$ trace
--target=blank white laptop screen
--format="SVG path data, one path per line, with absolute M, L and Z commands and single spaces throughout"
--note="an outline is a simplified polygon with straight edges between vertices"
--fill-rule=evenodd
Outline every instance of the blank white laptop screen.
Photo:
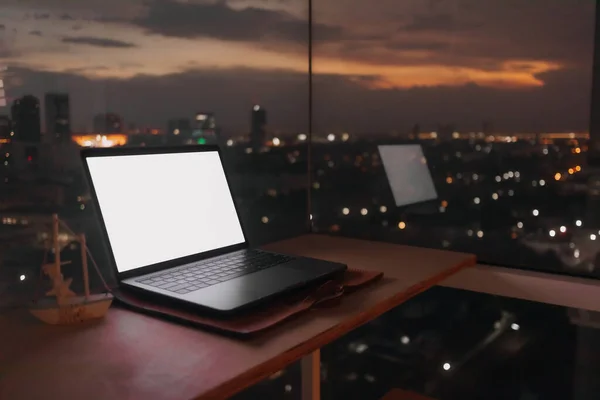
M 217 151 L 162 154 L 88 157 L 87 163 L 118 270 L 122 272 L 182 257 L 243 243 L 245 239 L 228 185 L 220 158 Z
M 437 199 L 437 193 L 427 165 L 427 163 L 420 145 L 382 145 L 378 147 L 395 202 L 398 207 L 422 202 Z

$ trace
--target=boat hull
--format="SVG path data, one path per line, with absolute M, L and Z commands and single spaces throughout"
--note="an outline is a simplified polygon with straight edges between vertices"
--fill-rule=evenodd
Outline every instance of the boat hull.
M 65 304 L 58 305 L 54 299 L 43 299 L 30 307 L 30 313 L 40 320 L 48 324 L 57 325 L 68 325 L 80 323 L 101 318 L 105 316 L 112 302 L 113 298 L 110 294 L 91 295 L 88 299 L 79 296 L 68 298 Z

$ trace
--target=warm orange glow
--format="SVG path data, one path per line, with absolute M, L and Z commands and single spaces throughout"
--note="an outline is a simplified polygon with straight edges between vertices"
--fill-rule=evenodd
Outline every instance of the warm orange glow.
M 576 149 L 575 147 L 575 153 L 579 154 L 580 152 L 581 154 L 581 150 L 578 146 Z
M 568 133 L 543 133 L 539 134 L 539 137 L 542 142 L 545 142 L 549 140 L 564 139 L 576 139 L 589 140 L 589 132 L 580 132 L 576 133 L 570 132 Z M 549 144 L 552 142 L 546 142 Z
M 446 181 L 448 184 L 452 184 L 453 180 L 453 179 L 452 177 L 448 177 L 447 176 Z
M 6 144 L 11 142 L 10 139 L 6 138 L 2 138 L 1 140 L 0 138 L 0 144 Z
M 561 173 L 556 173 L 554 177 L 555 180 L 558 181 L 560 180 L 562 176 Z
M 82 147 L 105 147 L 122 146 L 127 144 L 128 139 L 127 135 L 123 134 L 108 134 L 104 135 L 96 134 L 73 134 L 71 138 L 75 142 Z
M 575 172 L 573 168 L 569 168 L 568 173 L 572 175 L 573 173 L 574 175 L 574 171 Z
M 337 59 L 320 58 L 313 68 L 315 73 L 345 75 L 352 79 L 363 76 L 372 76 L 376 79 L 368 80 L 356 79 L 356 82 L 372 89 L 390 89 L 416 87 L 451 86 L 459 86 L 470 83 L 475 83 L 482 86 L 506 89 L 526 87 L 540 87 L 545 84 L 537 76 L 545 72 L 561 69 L 561 65 L 554 62 L 513 60 L 505 61 L 497 69 L 493 70 L 431 64 L 411 65 L 380 65 Z
M 512 239 L 517 239 L 517 235 L 518 237 L 517 233 L 513 232 L 511 235 Z
M 441 206 L 445 208 L 449 207 L 448 206 L 448 202 L 445 200 L 444 199 L 441 203 Z
M 399 221 L 398 228 L 402 230 L 406 228 L 406 223 L 402 221 L 400 223 Z
M 577 165 L 575 168 L 576 171 L 579 172 L 581 171 L 581 166 Z

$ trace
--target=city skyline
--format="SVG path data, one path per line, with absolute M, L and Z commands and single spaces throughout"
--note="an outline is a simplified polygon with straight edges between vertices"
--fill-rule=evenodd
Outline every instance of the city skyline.
M 314 130 L 391 131 L 418 123 L 424 126 L 452 122 L 465 129 L 475 129 L 484 120 L 492 120 L 500 130 L 578 130 L 587 129 L 593 36 L 593 1 L 559 2 L 517 1 L 509 5 L 499 2 L 456 1 L 385 1 L 375 11 L 356 1 L 318 3 L 314 7 Z M 25 4 L 12 0 L 2 7 L 7 11 L 0 19 L 0 63 L 8 66 L 5 85 L 9 100 L 30 93 L 40 97 L 43 92 L 67 92 L 78 100 L 73 106 L 74 131 L 89 125 L 93 115 L 108 111 L 122 112 L 126 120 L 155 126 L 182 112 L 189 116 L 198 108 L 212 109 L 219 116 L 225 129 L 236 130 L 247 126 L 247 108 L 258 101 L 270 110 L 273 129 L 301 131 L 306 129 L 308 87 L 307 70 L 307 3 L 303 1 L 189 1 L 184 3 L 164 0 L 116 2 L 87 1 L 85 8 L 73 1 L 32 1 Z

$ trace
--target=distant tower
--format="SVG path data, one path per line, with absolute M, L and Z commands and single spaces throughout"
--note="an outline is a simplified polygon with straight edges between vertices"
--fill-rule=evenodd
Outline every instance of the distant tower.
M 416 139 L 421 131 L 420 125 L 418 123 L 414 125 L 411 131 L 412 136 Z
M 214 113 L 210 112 L 197 112 L 195 118 L 194 125 L 192 131 L 192 135 L 196 141 L 200 144 L 217 144 L 217 126 L 215 117 Z
M 196 122 L 195 123 L 195 129 L 208 130 L 212 130 L 216 129 L 216 121 L 215 116 L 213 112 L 197 112 L 195 118 Z
M 115 133 L 122 133 L 124 130 L 124 125 L 122 117 L 114 113 L 107 113 L 103 114 L 100 114 L 94 117 L 93 125 L 94 129 L 94 133 L 102 133 L 106 134 Z
M 595 45 L 594 50 L 592 70 L 595 72 L 592 75 L 592 85 L 590 119 L 590 140 L 587 160 L 589 167 L 600 168 L 600 106 L 599 108 L 600 100 L 600 69 L 600 48 Z M 600 6 L 596 6 L 595 11 L 595 43 L 599 43 L 600 39 Z M 600 176 L 600 171 L 596 174 Z
M 266 110 L 259 105 L 255 105 L 252 110 L 251 117 L 251 128 L 250 137 L 252 146 L 255 151 L 258 151 L 264 145 L 266 133 L 267 115 Z
M 11 139 L 12 125 L 11 121 L 9 117 L 4 115 L 0 115 L 0 143 Z
M 495 132 L 494 131 L 493 125 L 491 121 L 484 121 L 482 124 L 482 131 L 486 136 L 491 135 Z
M 68 94 L 63 94 L 47 93 L 45 96 L 45 108 L 46 134 L 51 141 L 64 142 L 70 141 L 71 135 L 69 98 Z
M 13 129 L 15 133 L 14 140 L 24 142 L 39 143 L 41 139 L 40 114 L 40 106 L 39 101 L 35 96 L 27 95 L 14 101 L 12 105 L 11 110 L 13 125 Z
M 3 73 L 6 69 L 6 67 L 0 66 L 0 108 L 6 107 L 7 105 L 7 101 L 6 96 L 4 79 L 3 77 Z
M 589 150 L 587 153 L 587 161 L 590 171 L 590 178 L 588 181 L 588 190 L 586 212 L 586 227 L 591 228 L 600 229 L 600 211 L 598 207 L 600 206 L 600 107 L 597 106 L 600 102 L 600 68 L 600 50 L 597 46 L 594 49 L 592 83 L 590 119 L 589 144 Z M 600 39 L 600 6 L 596 6 L 595 31 L 594 36 L 597 44 Z M 600 265 L 597 261 L 596 268 Z
M 453 138 L 453 134 L 456 130 L 456 128 L 454 124 L 442 124 L 438 126 L 437 134 L 437 138 L 440 140 L 445 141 L 450 140 Z
M 192 130 L 190 120 L 186 118 L 180 118 L 178 119 L 172 119 L 168 121 L 167 130 L 167 141 L 170 143 L 183 143 L 186 139 L 190 140 Z

